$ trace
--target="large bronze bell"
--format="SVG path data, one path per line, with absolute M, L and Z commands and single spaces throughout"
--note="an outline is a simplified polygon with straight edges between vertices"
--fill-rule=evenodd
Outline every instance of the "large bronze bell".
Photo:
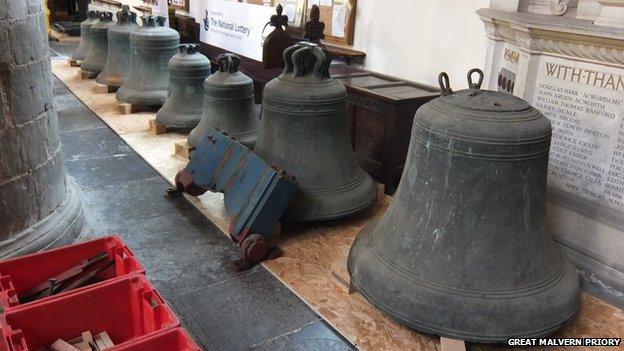
M 108 49 L 106 61 L 104 68 L 100 74 L 96 77 L 96 81 L 101 84 L 117 88 L 121 86 L 128 73 L 130 67 L 129 63 L 131 59 L 130 34 L 139 28 L 136 22 L 137 13 L 131 12 L 128 5 L 123 5 L 122 10 L 116 13 L 118 23 L 108 30 Z
M 556 330 L 574 314 L 579 304 L 579 282 L 576 270 L 559 252 L 547 230 L 546 200 L 547 168 L 551 134 L 551 124 L 538 110 L 513 95 L 479 89 L 484 74 L 477 69 L 481 76 L 479 83 L 473 84 L 469 73 L 469 89 L 451 93 L 446 74 L 441 75 L 442 96 L 422 106 L 415 115 L 406 165 L 398 189 L 388 210 L 382 219 L 365 227 L 352 245 L 348 259 L 348 270 L 355 288 L 374 305 L 398 321 L 420 331 L 469 341 L 484 342 L 504 342 L 507 338 L 544 336 Z
M 196 127 L 202 117 L 203 111 L 204 80 L 210 75 L 211 67 L 210 61 L 203 55 L 197 52 L 197 44 L 181 44 L 179 47 L 179 53 L 172 57 L 169 63 L 169 94 L 162 108 L 156 113 L 156 121 L 168 127 L 183 129 L 190 129 Z
M 71 58 L 77 61 L 82 61 L 86 58 L 90 48 L 91 44 L 91 35 L 90 31 L 91 27 L 94 23 L 98 21 L 99 12 L 94 11 L 90 10 L 91 11 L 87 11 L 87 18 L 80 23 L 80 42 L 78 47 L 73 54 Z
M 81 70 L 94 73 L 95 74 L 99 74 L 104 68 L 108 51 L 108 30 L 115 25 L 112 19 L 113 14 L 110 12 L 101 12 L 98 21 L 93 24 L 90 29 L 91 37 L 91 45 L 86 58 L 81 64 Z
M 197 127 L 190 132 L 188 142 L 191 146 L 196 146 L 209 128 L 219 129 L 227 133 L 231 137 L 251 149 L 255 145 L 258 134 L 259 120 L 254 103 L 254 91 L 252 79 L 239 71 L 240 58 L 234 54 L 229 53 L 218 56 L 217 61 L 219 70 L 205 80 L 204 85 L 204 104 L 203 117 Z
M 268 83 L 264 90 L 260 132 L 255 150 L 261 157 L 296 177 L 299 188 L 284 215 L 287 220 L 303 221 L 332 219 L 347 216 L 365 208 L 376 201 L 376 186 L 371 178 L 358 164 L 352 151 L 346 113 L 347 95 L 345 87 L 328 75 L 331 57 L 315 44 L 299 43 L 284 50 L 285 67 L 282 74 Z
M 178 32 L 173 29 L 164 26 L 165 18 L 160 16 L 146 15 L 143 19 L 144 26 L 130 34 L 130 39 L 132 55 L 130 69 L 124 82 L 115 95 L 119 101 L 140 105 L 159 106 L 166 101 L 169 84 L 169 75 L 168 68 L 169 60 L 177 53 L 180 39 Z

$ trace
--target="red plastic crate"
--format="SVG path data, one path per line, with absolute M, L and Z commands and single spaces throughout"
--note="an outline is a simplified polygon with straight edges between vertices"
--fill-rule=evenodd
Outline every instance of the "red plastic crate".
M 115 267 L 107 271 L 106 279 L 111 279 L 133 273 L 145 273 L 145 269 L 126 245 L 118 236 L 113 235 L 37 253 L 6 260 L 0 261 L 0 306 L 5 309 L 10 309 L 20 305 L 19 296 L 41 283 L 73 267 L 81 262 L 102 252 L 106 252 L 110 258 L 115 258 Z M 83 287 L 34 301 L 39 302 L 69 293 L 77 292 L 88 287 Z
M 0 343 L 0 350 L 21 351 L 36 351 L 43 347 L 48 347 L 58 339 L 69 340 L 88 330 L 95 334 L 106 331 L 115 345 L 123 346 L 127 343 L 136 342 L 140 338 L 179 326 L 179 320 L 171 309 L 166 304 L 144 275 L 134 274 L 125 277 L 107 281 L 87 288 L 81 291 L 41 302 L 36 302 L 9 310 L 0 316 L 3 337 Z
M 201 351 L 201 349 L 187 333 L 183 328 L 175 328 L 143 339 L 134 343 L 131 343 L 109 349 L 112 351 L 180 351 Z

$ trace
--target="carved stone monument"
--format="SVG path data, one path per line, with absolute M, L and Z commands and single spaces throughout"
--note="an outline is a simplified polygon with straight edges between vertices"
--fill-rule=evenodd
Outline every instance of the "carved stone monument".
M 585 288 L 619 305 L 624 305 L 624 31 L 616 24 L 624 20 L 619 0 L 521 0 L 515 2 L 515 8 L 498 6 L 503 2 L 493 0 L 491 8 L 479 10 L 478 14 L 484 22 L 489 41 L 486 62 L 486 80 L 489 88 L 507 92 L 523 98 L 539 109 L 550 119 L 553 129 L 549 166 L 549 214 L 551 229 L 555 239 L 575 263 L 585 281 Z M 610 24 L 615 26 L 598 25 L 594 23 Z
M 48 52 L 48 40 L 41 1 L 31 0 L 26 1 L 0 0 L 0 71 L 0 258 L 20 255 L 73 241 L 83 227 L 83 214 L 78 189 L 65 175 L 58 129 L 57 115 L 53 103 L 53 85 Z

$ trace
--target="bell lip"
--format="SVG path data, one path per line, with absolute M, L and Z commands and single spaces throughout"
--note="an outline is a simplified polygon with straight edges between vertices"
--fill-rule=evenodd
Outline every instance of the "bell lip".
M 105 65 L 104 69 L 99 73 L 95 79 L 97 83 L 111 87 L 119 88 L 124 83 L 127 73 L 122 75 L 123 74 L 118 74 L 114 72 L 108 72 L 113 69 L 107 69 L 107 66 Z
M 178 129 L 191 130 L 196 127 L 199 123 L 203 115 L 203 110 L 197 110 L 196 113 L 176 113 L 168 109 L 165 101 L 165 105 L 157 112 L 155 117 L 157 122 L 166 126 L 169 128 L 174 128 Z
M 296 192 L 289 206 L 284 213 L 284 219 L 288 221 L 303 222 L 311 221 L 332 220 L 346 217 L 364 210 L 373 205 L 377 200 L 377 185 L 368 174 L 360 168 L 360 174 L 352 180 L 346 183 L 335 187 L 319 188 L 308 188 L 301 186 Z M 328 203 L 334 206 L 328 206 L 329 210 L 321 211 L 315 210 L 314 205 L 319 204 Z M 352 194 L 360 192 L 358 198 L 346 200 L 343 194 L 348 193 Z M 343 200 L 341 204 L 339 200 Z
M 127 81 L 119 87 L 116 93 L 116 98 L 119 102 L 149 106 L 161 106 L 165 103 L 167 95 L 167 88 L 156 88 L 145 90 L 137 89 L 126 85 Z
M 563 259 L 566 272 L 564 277 L 555 284 L 539 292 L 544 293 L 550 290 L 555 290 L 561 285 L 570 284 L 574 285 L 574 292 L 566 294 L 567 300 L 560 306 L 574 305 L 565 315 L 556 322 L 537 329 L 507 334 L 493 334 L 466 332 L 441 328 L 431 324 L 419 323 L 402 315 L 378 300 L 374 295 L 362 288 L 359 279 L 366 279 L 366 277 L 354 276 L 354 265 L 356 265 L 361 252 L 367 253 L 365 249 L 361 249 L 362 241 L 366 240 L 373 232 L 380 220 L 378 219 L 367 224 L 358 234 L 349 251 L 347 262 L 347 269 L 353 285 L 357 291 L 371 304 L 393 320 L 414 330 L 430 334 L 463 340 L 468 342 L 487 343 L 504 343 L 510 338 L 544 337 L 556 331 L 576 315 L 580 306 L 580 282 L 575 268 L 567 260 Z M 396 273 L 390 270 L 384 265 L 377 262 L 367 261 L 371 264 L 375 264 L 379 267 L 383 267 L 385 272 L 383 275 L 385 280 L 396 279 Z M 408 285 L 415 287 L 409 289 L 415 292 L 419 288 L 424 290 L 433 291 L 409 281 Z M 526 299 L 526 295 L 519 298 L 498 299 L 498 301 L 514 301 Z M 505 315 L 514 316 L 512 307 Z M 519 304 L 518 310 L 524 310 L 525 305 Z M 446 299 L 456 297 L 452 295 L 444 295 Z M 546 297 L 538 301 L 547 301 Z M 550 306 L 550 304 L 544 302 L 544 306 Z M 455 305 L 462 306 L 462 304 L 455 303 Z M 465 304 L 465 296 L 460 296 L 464 299 Z

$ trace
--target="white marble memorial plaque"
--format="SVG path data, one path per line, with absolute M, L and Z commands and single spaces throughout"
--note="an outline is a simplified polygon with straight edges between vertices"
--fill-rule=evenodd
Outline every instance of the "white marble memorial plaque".
M 541 56 L 538 74 L 532 104 L 547 116 L 552 123 L 553 131 L 549 164 L 549 186 L 582 199 L 591 204 L 604 206 L 623 214 L 624 212 L 624 71 L 611 67 L 545 56 Z

